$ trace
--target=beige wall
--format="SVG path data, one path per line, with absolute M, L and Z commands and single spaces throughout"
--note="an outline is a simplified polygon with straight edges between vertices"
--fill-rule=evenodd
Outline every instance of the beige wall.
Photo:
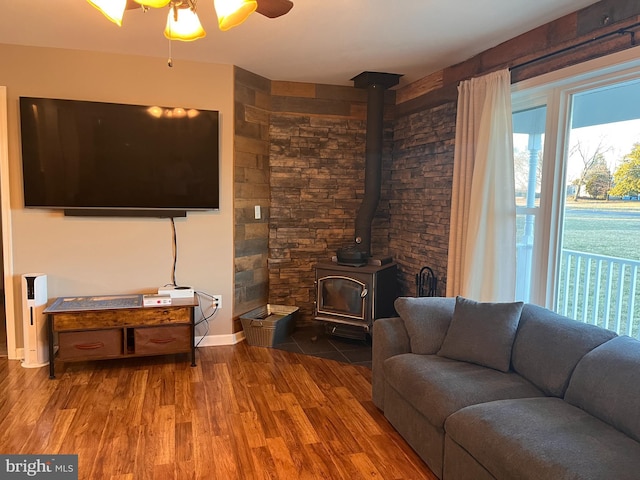
M 233 275 L 233 66 L 206 64 L 175 60 L 173 69 L 167 66 L 166 59 L 93 53 L 77 51 L 0 45 L 0 85 L 7 86 L 8 102 L 9 157 L 14 284 L 16 289 L 16 317 L 21 319 L 20 292 L 20 275 L 29 272 L 42 272 L 48 274 L 48 297 L 53 298 L 57 296 L 153 292 L 157 287 L 171 282 L 172 262 L 172 234 L 170 221 L 166 219 L 84 218 L 63 217 L 62 213 L 23 208 L 18 102 L 20 96 L 63 98 L 149 105 L 176 106 L 216 110 L 220 112 L 221 177 L 220 182 L 221 204 L 220 211 L 189 213 L 187 219 L 176 219 L 178 243 L 177 282 L 211 294 L 223 294 L 223 308 L 210 322 L 209 335 L 227 335 L 232 333 Z M 19 320 L 16 324 L 18 346 L 22 345 Z

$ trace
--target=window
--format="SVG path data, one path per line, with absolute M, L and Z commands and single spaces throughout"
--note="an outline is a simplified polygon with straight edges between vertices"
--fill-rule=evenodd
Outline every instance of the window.
M 533 278 L 533 248 L 534 244 L 536 219 L 539 213 L 542 172 L 546 111 L 546 105 L 514 112 L 513 116 L 515 176 L 517 244 L 517 266 L 516 295 L 519 300 L 530 301 L 531 285 Z
M 596 324 L 624 334 L 640 337 L 640 193 L 640 63 L 638 48 L 514 85 L 513 101 L 514 154 L 518 237 L 517 278 L 517 295 L 519 300 L 537 303 L 579 320 Z

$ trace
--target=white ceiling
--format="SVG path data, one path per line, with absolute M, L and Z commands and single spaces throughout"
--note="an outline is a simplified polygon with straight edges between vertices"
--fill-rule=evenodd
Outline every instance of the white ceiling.
M 173 63 L 186 60 L 237 65 L 273 80 L 352 85 L 349 79 L 363 71 L 377 71 L 404 74 L 401 85 L 414 81 L 442 68 L 458 63 L 502 42 L 595 2 L 590 0 L 295 0 L 293 9 L 284 17 L 269 19 L 255 13 L 242 25 L 225 33 L 218 30 L 212 0 L 199 0 L 198 13 L 207 33 L 206 38 L 193 42 L 172 42 Z M 55 47 L 151 56 L 164 63 L 168 57 L 169 42 L 162 36 L 168 10 L 127 10 L 121 28 L 110 22 L 85 0 L 0 0 L 0 43 Z

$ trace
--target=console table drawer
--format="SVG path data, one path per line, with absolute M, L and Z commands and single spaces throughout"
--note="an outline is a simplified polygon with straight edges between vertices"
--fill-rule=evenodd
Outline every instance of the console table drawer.
M 190 323 L 191 308 L 187 307 L 172 308 L 150 307 L 131 310 L 114 310 L 92 311 L 80 313 L 62 313 L 55 316 L 54 330 L 59 331 L 93 329 L 104 329 L 110 327 L 123 327 L 129 325 L 157 325 L 177 323 Z
M 59 353 L 61 360 L 87 360 L 91 359 L 119 357 L 123 354 L 123 333 L 122 329 L 111 329 L 109 330 L 103 330 L 76 332 L 61 332 L 59 335 Z
M 150 355 L 170 353 L 187 352 L 191 349 L 191 325 L 176 325 L 174 326 L 161 326 L 157 327 L 135 328 L 134 333 L 135 353 L 142 355 Z

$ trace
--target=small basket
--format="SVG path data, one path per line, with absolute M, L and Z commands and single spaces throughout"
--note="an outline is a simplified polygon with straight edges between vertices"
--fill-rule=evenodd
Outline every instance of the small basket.
M 250 311 L 240 316 L 245 336 L 249 345 L 253 346 L 272 347 L 276 344 L 281 342 L 291 334 L 295 325 L 293 320 L 294 314 L 298 311 L 298 307 L 290 306 L 268 304 Z

